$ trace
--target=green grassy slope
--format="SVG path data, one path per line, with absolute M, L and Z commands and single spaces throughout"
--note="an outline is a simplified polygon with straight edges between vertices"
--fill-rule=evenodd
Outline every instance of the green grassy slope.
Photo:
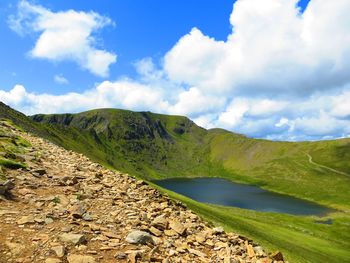
M 102 161 L 113 167 L 148 179 L 175 176 L 201 175 L 209 171 L 208 156 L 208 147 L 204 140 L 207 131 L 197 126 L 191 121 L 185 117 L 160 115 L 147 112 L 134 113 L 130 111 L 110 109 L 87 111 L 79 114 L 49 115 L 35 115 L 31 119 L 65 131 L 65 136 L 74 139 L 74 143 L 68 142 L 63 142 L 67 148 L 79 151 L 96 160 Z M 74 138 L 77 132 L 81 136 Z M 94 147 L 87 147 L 90 143 Z M 79 141 L 79 147 L 75 142 Z
M 342 174 L 348 172 L 350 168 L 350 139 L 335 140 L 331 141 L 307 142 L 278 142 L 248 138 L 225 131 L 219 130 L 215 130 L 210 133 L 210 158 L 223 164 L 226 169 L 234 172 L 231 177 L 233 180 L 249 183 L 253 183 L 274 191 L 296 196 L 337 208 L 350 210 L 350 196 L 347 194 L 350 188 L 350 176 Z M 334 171 L 321 167 L 309 162 L 308 154 L 313 157 L 313 161 L 336 170 Z
M 218 129 L 208 131 L 199 127 L 185 117 L 163 115 L 146 112 L 135 112 L 112 109 L 101 109 L 75 114 L 51 115 L 36 115 L 31 118 L 37 122 L 51 125 L 56 130 L 64 130 L 65 138 L 61 144 L 67 148 L 79 151 L 98 161 L 103 162 L 114 168 L 134 174 L 147 179 L 182 176 L 214 176 L 223 177 L 237 181 L 256 184 L 271 190 L 318 202 L 339 209 L 350 209 L 350 196 L 346 193 L 350 187 L 350 176 L 345 175 L 350 169 L 349 155 L 350 139 L 314 142 L 278 142 L 248 138 L 244 136 Z M 310 162 L 308 155 L 312 156 L 313 161 L 330 168 L 330 170 Z
M 25 158 L 23 156 L 26 152 L 29 146 L 31 146 L 30 143 L 21 137 L 14 134 L 11 130 L 14 126 L 14 125 L 11 121 L 0 118 L 0 183 L 6 180 L 6 169 L 13 169 L 26 168 L 27 166 L 25 162 Z
M 75 114 L 47 115 L 36 115 L 31 117 L 35 122 L 23 115 L 17 115 L 5 108 L 10 119 L 15 119 L 18 125 L 38 135 L 46 138 L 66 148 L 83 153 L 92 159 L 112 168 L 124 171 L 147 180 L 169 177 L 177 177 L 213 176 L 226 178 L 235 181 L 259 185 L 263 188 L 311 200 L 340 210 L 328 216 L 335 221 L 331 226 L 315 223 L 319 218 L 259 212 L 201 204 L 185 197 L 166 191 L 172 196 L 185 202 L 193 209 L 209 220 L 224 225 L 229 229 L 244 234 L 258 241 L 268 248 L 282 250 L 291 262 L 345 262 L 350 256 L 349 228 L 350 224 L 350 197 L 348 193 L 350 188 L 349 164 L 350 139 L 314 142 L 276 142 L 249 138 L 220 129 L 204 130 L 185 117 L 161 115 L 147 112 L 135 112 L 110 109 L 96 110 Z M 0 118 L 4 110 L 0 105 Z M 313 158 L 311 163 L 308 154 Z

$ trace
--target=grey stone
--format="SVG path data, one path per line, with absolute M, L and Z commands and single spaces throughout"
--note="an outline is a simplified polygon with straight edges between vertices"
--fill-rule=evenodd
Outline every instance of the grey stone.
M 142 231 L 137 230 L 135 231 L 130 232 L 126 238 L 126 240 L 128 243 L 135 244 L 146 244 L 148 243 L 155 244 L 155 243 L 152 236 L 149 233 Z

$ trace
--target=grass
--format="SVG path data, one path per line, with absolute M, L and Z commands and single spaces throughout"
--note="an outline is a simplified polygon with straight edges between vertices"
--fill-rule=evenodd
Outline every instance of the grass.
M 26 148 L 31 146 L 30 143 L 23 138 L 12 133 L 10 127 L 16 128 L 13 123 L 9 120 L 5 120 L 1 119 L 0 122 L 0 153 L 1 151 L 0 160 L 0 180 L 6 180 L 6 173 L 3 172 L 3 168 L 12 169 L 26 168 L 27 166 L 18 159 L 18 154 L 23 154 L 26 152 Z
M 257 212 L 243 209 L 223 207 L 199 203 L 177 194 L 161 189 L 172 197 L 182 201 L 206 219 L 249 237 L 257 241 L 270 250 L 281 250 L 290 262 L 348 262 L 350 247 L 350 194 L 350 177 L 324 169 L 309 162 L 307 154 L 311 155 L 314 162 L 350 174 L 350 139 L 314 142 L 277 142 L 254 139 L 219 129 L 209 130 L 202 129 L 185 117 L 160 115 L 147 112 L 135 112 L 113 109 L 95 110 L 77 114 L 45 115 L 32 116 L 33 121 L 22 114 L 8 108 L 0 103 L 0 117 L 8 117 L 18 126 L 37 135 L 48 139 L 61 146 L 84 154 L 107 167 L 119 170 L 147 180 L 175 177 L 221 177 L 237 182 L 257 185 L 265 189 L 309 200 L 339 210 L 339 212 L 328 215 L 334 220 L 332 225 L 314 223 L 321 218 Z
M 26 165 L 22 163 L 18 162 L 8 159 L 0 158 L 0 166 L 10 169 L 13 169 L 26 168 Z

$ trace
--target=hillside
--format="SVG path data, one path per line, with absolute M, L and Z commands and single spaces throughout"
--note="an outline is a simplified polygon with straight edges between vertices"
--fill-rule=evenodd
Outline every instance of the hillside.
M 180 117 L 159 115 L 147 112 L 136 113 L 129 111 L 109 109 L 95 110 L 82 113 L 75 115 L 70 114 L 58 115 L 38 115 L 32 116 L 32 119 L 37 122 L 53 125 L 65 130 L 66 135 L 76 140 L 76 133 L 80 133 L 79 140 L 84 141 L 83 145 L 91 145 L 91 147 L 85 147 L 85 149 L 78 149 L 73 145 L 66 145 L 74 149 L 86 153 L 90 156 L 104 162 L 113 167 L 136 174 L 149 179 L 157 177 L 174 176 L 180 173 L 188 175 L 195 174 L 199 174 L 208 169 L 200 164 L 207 165 L 204 141 L 205 130 L 197 126 L 191 121 L 184 117 Z M 198 166 L 192 165 L 198 162 Z M 199 167 L 200 171 L 195 170 Z
M 107 167 L 117 169 L 147 180 L 160 178 L 177 177 L 213 176 L 226 178 L 234 181 L 258 185 L 266 189 L 310 200 L 339 210 L 322 218 L 310 216 L 293 216 L 284 214 L 257 212 L 256 211 L 202 204 L 152 185 L 169 195 L 186 203 L 190 208 L 210 221 L 223 225 L 227 229 L 249 236 L 271 250 L 279 249 L 293 262 L 344 262 L 349 258 L 350 240 L 348 228 L 350 221 L 350 198 L 348 194 L 350 187 L 349 164 L 349 139 L 313 142 L 277 142 L 250 138 L 220 129 L 204 130 L 185 117 L 163 115 L 146 112 L 135 112 L 112 109 L 103 109 L 74 114 L 34 115 L 30 118 L 0 104 L 0 117 L 6 117 L 25 129 L 31 128 L 31 132 L 45 138 L 65 148 L 82 153 Z M 331 224 L 322 223 L 331 220 Z
M 128 175 L 109 170 L 91 161 L 83 155 L 66 150 L 38 137 L 24 133 L 8 122 L 0 122 L 1 139 L 12 137 L 17 142 L 27 142 L 17 155 L 22 157 L 23 166 L 5 166 L 4 175 L 13 183 L 13 188 L 7 190 L 6 194 L 0 192 L 0 262 L 70 263 L 145 262 L 218 262 L 222 260 L 226 262 L 249 262 L 260 259 L 264 262 L 270 262 L 274 259 L 281 260 L 283 255 L 276 253 L 269 258 L 261 246 L 234 233 L 225 233 L 221 226 L 214 228 L 200 218 L 182 204 L 174 201 L 140 180 L 136 180 Z
M 67 148 L 81 152 L 92 158 L 115 168 L 149 179 L 175 177 L 215 176 L 228 178 L 232 180 L 256 184 L 278 192 L 286 193 L 325 204 L 337 208 L 350 208 L 350 197 L 344 193 L 349 189 L 350 167 L 350 139 L 314 142 L 277 142 L 250 138 L 220 129 L 206 130 L 200 127 L 185 117 L 155 114 L 148 112 L 135 112 L 113 109 L 101 109 L 75 114 L 49 115 L 36 115 L 31 117 L 34 121 L 50 125 L 55 131 L 61 130 L 68 139 L 62 140 L 61 144 Z M 308 155 L 312 156 L 313 163 L 309 161 Z M 335 170 L 327 169 L 321 165 L 328 167 Z

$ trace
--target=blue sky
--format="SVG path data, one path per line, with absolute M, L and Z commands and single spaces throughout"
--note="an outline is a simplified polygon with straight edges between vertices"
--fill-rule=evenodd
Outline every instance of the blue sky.
M 134 110 L 148 110 L 161 113 L 186 115 L 205 128 L 220 127 L 255 137 L 279 140 L 309 140 L 348 137 L 350 133 L 350 108 L 347 102 L 350 97 L 350 47 L 350 20 L 345 12 L 350 6 L 348 0 L 340 0 L 332 4 L 319 0 L 281 0 L 205 1 L 190 0 L 182 1 L 141 0 L 117 1 L 5 1 L 0 2 L 0 31 L 3 40 L 0 49 L 0 100 L 28 114 L 62 112 L 77 112 L 93 108 L 108 107 L 124 108 Z
M 124 1 L 120 0 L 114 1 L 107 0 L 97 1 L 64 1 L 32 1 L 31 3 L 40 4 L 53 11 L 67 10 L 71 9 L 88 12 L 93 11 L 110 18 L 114 21 L 115 25 L 105 27 L 97 33 L 98 40 L 105 49 L 115 51 L 118 55 L 118 62 L 110 67 L 110 78 L 115 79 L 121 76 L 135 76 L 134 62 L 145 57 L 153 57 L 157 62 L 176 43 L 179 38 L 189 32 L 192 27 L 196 26 L 217 39 L 224 40 L 230 32 L 231 28 L 228 18 L 232 10 L 232 3 L 228 1 L 209 1 L 185 0 L 181 1 L 175 0 L 164 1 L 160 0 L 147 1 L 141 0 Z M 81 91 L 94 85 L 95 82 L 99 82 L 104 79 L 90 74 L 71 63 L 49 63 L 43 60 L 28 59 L 27 53 L 34 44 L 39 33 L 29 36 L 20 37 L 8 27 L 8 17 L 16 13 L 17 7 L 16 1 L 10 0 L 0 2 L 0 31 L 6 40 L 2 45 L 0 52 L 1 59 L 0 64 L 0 82 L 2 86 L 9 89 L 19 82 L 25 84 L 27 89 L 38 92 L 47 92 L 55 94 L 60 94 L 70 91 Z M 61 85 L 55 82 L 53 77 L 57 74 L 61 74 L 70 80 L 68 85 Z M 39 79 L 36 75 L 41 74 Z

